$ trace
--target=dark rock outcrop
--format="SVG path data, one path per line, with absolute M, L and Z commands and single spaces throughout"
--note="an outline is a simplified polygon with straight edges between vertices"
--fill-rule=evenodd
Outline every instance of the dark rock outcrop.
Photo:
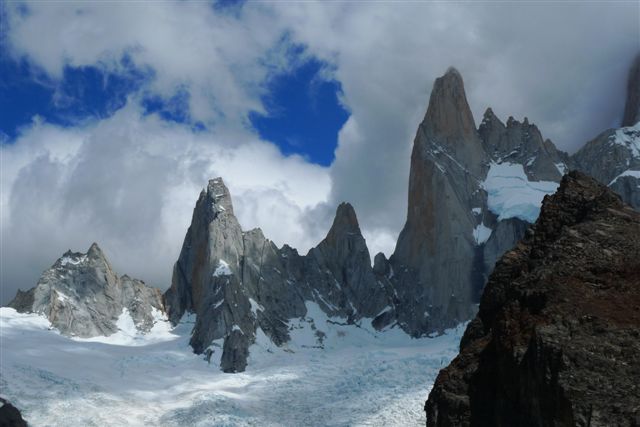
M 108 336 L 118 331 L 117 320 L 125 311 L 130 315 L 137 329 L 142 332 L 147 332 L 152 328 L 157 317 L 163 314 L 162 294 L 160 290 L 147 286 L 141 280 L 133 279 L 126 275 L 118 277 L 98 245 L 93 243 L 86 254 L 68 251 L 56 261 L 53 266 L 44 272 L 35 287 L 25 292 L 19 291 L 9 306 L 20 312 L 31 312 L 44 314 L 55 328 L 65 335 L 83 337 Z
M 637 426 L 640 421 L 640 336 L 640 214 L 624 204 L 614 192 L 579 172 L 572 172 L 564 177 L 556 194 L 545 198 L 539 219 L 523 241 L 498 262 L 483 294 L 478 315 L 468 326 L 462 341 L 459 356 L 439 374 L 426 404 L 428 426 L 628 426 Z
M 27 427 L 27 423 L 22 417 L 22 415 L 18 409 L 6 400 L 0 397 L 0 427 Z

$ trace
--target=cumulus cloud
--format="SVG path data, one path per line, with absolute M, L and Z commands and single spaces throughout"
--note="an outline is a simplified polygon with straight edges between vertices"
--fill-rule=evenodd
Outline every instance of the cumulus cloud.
M 118 270 L 166 287 L 200 188 L 212 177 L 222 175 L 230 185 L 241 224 L 246 228 L 259 226 L 279 244 L 288 242 L 304 251 L 324 235 L 339 201 L 353 202 L 373 256 L 380 249 L 389 255 L 406 217 L 408 168 L 412 139 L 426 109 L 432 81 L 453 64 L 463 73 L 469 100 L 477 122 L 488 105 L 502 118 L 527 116 L 562 149 L 573 151 L 604 128 L 617 125 L 622 113 L 627 67 L 640 46 L 639 3 L 442 3 L 271 3 L 249 2 L 230 13 L 203 2 L 119 3 L 34 2 L 24 7 L 12 1 L 7 7 L 6 47 L 15 58 L 26 58 L 54 79 L 61 77 L 65 65 L 89 65 L 119 73 L 125 55 L 139 68 L 151 70 L 154 76 L 142 90 L 164 97 L 187 91 L 190 120 L 206 123 L 207 131 L 195 133 L 188 127 L 140 114 L 140 92 L 132 95 L 126 107 L 112 117 L 73 128 L 61 128 L 36 120 L 14 143 L 2 145 L 2 301 L 6 301 L 16 287 L 30 288 L 41 271 L 66 248 L 85 249 L 92 240 L 100 241 Z M 298 65 L 290 53 L 291 45 L 304 45 L 306 55 L 327 63 L 323 76 L 341 82 L 341 100 L 351 115 L 339 134 L 335 163 L 327 170 L 297 157 L 283 157 L 274 145 L 258 139 L 246 122 L 249 111 L 264 111 L 261 100 L 271 76 Z
M 259 226 L 277 243 L 291 242 L 305 249 L 314 243 L 302 228 L 306 212 L 327 199 L 331 181 L 325 168 L 309 164 L 297 156 L 283 157 L 276 147 L 247 135 L 243 139 L 239 134 L 195 133 L 182 126 L 164 122 L 154 116 L 143 117 L 135 106 L 129 105 L 110 118 L 89 125 L 81 129 L 65 129 L 44 123 L 36 123 L 13 144 L 2 148 L 2 175 L 3 299 L 11 298 L 16 285 L 24 288 L 33 286 L 42 270 L 66 249 L 85 250 L 94 240 L 101 244 L 119 272 L 143 278 L 160 287 L 167 287 L 197 196 L 210 177 L 223 176 L 230 188 L 241 226 L 246 229 Z
M 352 114 L 340 133 L 339 144 L 331 171 L 333 179 L 332 201 L 349 200 L 353 202 L 372 242 L 382 233 L 392 237 L 381 241 L 395 241 L 406 216 L 408 161 L 415 131 L 425 112 L 432 82 L 452 65 L 460 70 L 465 80 L 467 95 L 477 123 L 489 105 L 505 121 L 509 115 L 521 119 L 526 116 L 539 126 L 544 136 L 553 140 L 559 148 L 572 152 L 604 129 L 618 125 L 622 114 L 627 71 L 634 55 L 640 48 L 639 3 L 615 3 L 481 2 L 370 3 L 365 5 L 351 3 L 323 4 L 302 2 L 275 7 L 283 23 L 291 28 L 292 38 L 308 46 L 310 53 L 335 65 L 335 77 L 343 84 L 344 100 Z M 387 244 L 372 247 L 389 253 L 393 247 Z

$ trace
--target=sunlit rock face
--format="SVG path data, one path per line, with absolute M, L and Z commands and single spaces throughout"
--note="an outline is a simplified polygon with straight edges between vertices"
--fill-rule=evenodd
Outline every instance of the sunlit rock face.
M 20 312 L 31 312 L 44 314 L 55 328 L 65 335 L 87 338 L 99 336 L 108 336 L 118 331 L 118 321 L 132 321 L 136 329 L 142 333 L 149 331 L 153 326 L 156 319 L 163 315 L 162 293 L 157 289 L 146 286 L 143 282 L 125 275 L 120 277 L 115 273 L 99 246 L 94 242 L 86 253 L 67 252 L 43 273 L 36 286 L 27 292 L 18 291 L 16 298 L 8 305 Z

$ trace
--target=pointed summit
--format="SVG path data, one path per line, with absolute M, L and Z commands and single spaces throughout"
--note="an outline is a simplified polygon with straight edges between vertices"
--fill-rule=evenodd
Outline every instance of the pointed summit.
M 423 124 L 429 130 L 443 137 L 450 138 L 467 138 L 475 135 L 476 128 L 473 116 L 467 101 L 462 77 L 458 71 L 451 66 L 444 75 L 436 79 L 432 91 L 427 112 L 424 119 Z
M 90 258 L 95 259 L 106 259 L 106 258 L 103 252 L 99 246 L 95 241 L 90 247 L 87 252 L 87 256 Z
M 88 338 L 99 336 L 108 336 L 118 331 L 118 320 L 126 309 L 139 332 L 147 333 L 155 323 L 154 312 L 163 311 L 162 296 L 159 290 L 146 286 L 142 281 L 133 279 L 126 275 L 119 277 L 113 270 L 109 262 L 97 244 L 93 243 L 86 253 L 66 251 L 49 269 L 45 270 L 34 288 L 25 292 L 19 291 L 9 306 L 20 312 L 30 312 L 44 314 L 54 327 L 64 335 Z
M 212 201 L 212 205 L 218 213 L 225 212 L 232 215 L 234 214 L 232 202 L 230 193 L 222 178 L 219 177 L 214 179 L 209 180 L 207 188 L 207 197 Z
M 636 124 L 640 119 L 640 53 L 638 53 L 631 67 L 629 74 L 627 88 L 627 96 L 624 114 L 622 124 L 623 127 L 632 126 Z
M 351 204 L 346 202 L 343 202 L 338 206 L 332 226 L 327 236 L 327 240 L 331 240 L 333 241 L 340 237 L 348 234 L 351 235 L 355 234 L 357 235 L 361 235 L 361 233 L 355 211 Z

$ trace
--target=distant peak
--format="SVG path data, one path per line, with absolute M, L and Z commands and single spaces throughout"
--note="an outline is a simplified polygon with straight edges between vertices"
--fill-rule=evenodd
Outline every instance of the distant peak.
M 447 138 L 456 138 L 460 137 L 465 138 L 475 134 L 475 125 L 472 113 L 467 101 L 462 77 L 458 71 L 451 66 L 444 75 L 436 79 L 432 90 L 426 115 L 423 124 L 427 130 Z
M 356 214 L 352 204 L 343 201 L 337 208 L 335 217 L 331 228 L 328 235 L 336 237 L 346 233 L 354 233 L 359 235 L 361 234 Z
M 496 116 L 491 107 L 488 107 L 485 111 L 483 117 L 486 118 L 495 118 Z
M 500 126 L 504 126 L 504 125 L 495 114 L 491 108 L 490 107 L 485 110 L 485 111 L 483 115 L 483 119 L 481 124 L 480 127 L 492 126 L 496 124 L 499 124 Z
M 87 255 L 92 258 L 105 258 L 103 252 L 97 243 L 92 243 L 92 244 L 87 252 Z
M 233 207 L 230 193 L 221 176 L 213 179 L 209 180 L 206 195 L 213 202 L 212 206 L 219 214 L 224 212 L 233 215 Z
M 461 80 L 462 80 L 462 77 L 460 73 L 455 67 L 451 66 L 446 70 L 445 76 L 450 75 L 451 75 Z

